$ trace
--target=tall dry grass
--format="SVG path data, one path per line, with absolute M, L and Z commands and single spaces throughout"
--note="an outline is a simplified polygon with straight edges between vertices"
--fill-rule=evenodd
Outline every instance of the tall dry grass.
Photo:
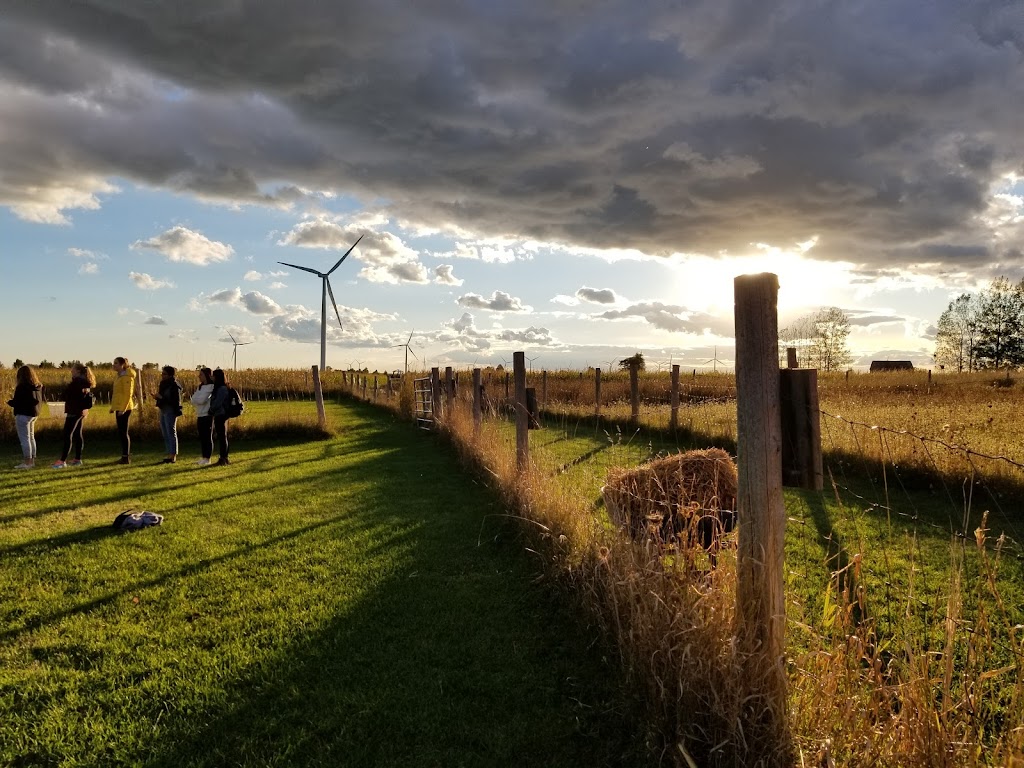
M 966 579 L 964 541 L 950 539 L 951 574 L 940 605 L 922 604 L 936 599 L 934 591 L 915 593 L 912 572 L 903 625 L 880 637 L 865 606 L 886 597 L 866 591 L 857 556 L 823 588 L 827 622 L 806 614 L 804 606 L 788 599 L 786 672 L 787 712 L 761 712 L 765 699 L 747 699 L 751 687 L 749 661 L 738 652 L 735 604 L 736 561 L 725 555 L 712 575 L 697 574 L 650 546 L 635 543 L 611 527 L 590 496 L 535 462 L 526 473 L 516 472 L 514 434 L 504 420 L 488 421 L 477 436 L 465 399 L 441 426 L 468 465 L 477 468 L 504 496 L 510 511 L 521 518 L 545 567 L 576 597 L 616 649 L 650 725 L 649 742 L 667 764 L 686 766 L 809 765 L 830 766 L 1024 766 L 1024 627 L 1005 629 L 1014 612 L 1005 609 L 998 576 L 1003 540 L 993 542 L 982 524 L 972 544 L 983 578 Z M 945 617 L 936 634 L 920 632 L 921 623 L 934 614 Z M 964 401 L 965 392 L 949 394 L 946 406 Z M 972 383 L 966 384 L 968 395 L 988 392 Z M 914 563 L 915 542 L 907 541 L 909 563 Z

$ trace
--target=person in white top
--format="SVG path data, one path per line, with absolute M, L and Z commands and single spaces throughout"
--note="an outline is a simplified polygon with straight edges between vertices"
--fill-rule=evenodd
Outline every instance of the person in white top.
M 190 399 L 196 410 L 198 431 L 201 447 L 202 457 L 196 462 L 201 466 L 206 466 L 210 464 L 213 446 L 213 417 L 209 412 L 211 399 L 214 388 L 211 368 L 201 368 L 198 373 L 200 385 Z

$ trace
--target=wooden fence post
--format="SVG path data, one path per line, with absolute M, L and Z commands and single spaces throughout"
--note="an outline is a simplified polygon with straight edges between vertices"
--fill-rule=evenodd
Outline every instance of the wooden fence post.
M 768 765 L 782 765 L 789 751 L 786 735 L 786 681 L 783 660 L 786 612 L 784 597 L 784 537 L 786 520 L 782 484 L 777 305 L 779 284 L 775 273 L 737 276 L 734 281 L 735 307 L 738 477 L 737 638 L 745 666 L 744 681 L 749 688 L 745 713 L 749 743 L 763 744 L 764 754 L 751 756 L 766 759 Z
M 633 426 L 638 425 L 639 419 L 639 384 L 638 380 L 639 366 L 637 359 L 630 360 L 629 370 L 630 382 L 631 414 L 630 421 Z
M 787 347 L 787 367 L 790 369 L 798 369 L 797 351 L 796 347 Z
M 782 429 L 782 455 L 783 485 L 821 491 L 823 487 L 823 474 L 821 444 L 820 417 L 816 369 L 783 369 L 780 373 L 780 414 Z
M 526 400 L 526 379 L 525 352 L 513 352 L 513 362 L 515 382 L 515 404 L 516 448 L 517 470 L 522 473 L 528 468 L 529 456 L 529 418 Z
M 473 368 L 473 413 L 474 431 L 475 435 L 479 436 L 482 426 L 482 395 L 481 368 Z
M 679 392 L 680 366 L 676 364 L 672 366 L 671 375 L 671 404 L 670 429 L 674 431 L 678 428 Z
M 318 366 L 313 364 L 312 369 L 312 377 L 317 408 L 318 418 L 318 422 L 320 429 L 325 429 L 326 425 L 326 418 L 321 379 Z
M 541 409 L 546 408 L 547 396 L 548 373 L 546 369 L 542 373 Z M 929 384 L 930 382 L 930 370 L 929 372 Z
M 439 420 L 443 417 L 443 407 L 441 402 L 440 389 L 440 372 L 438 367 L 431 367 L 430 381 L 431 385 L 432 415 L 435 425 L 438 425 Z
M 595 416 L 599 421 L 601 410 L 601 370 L 599 367 L 595 369 Z
M 453 368 L 449 366 L 445 368 L 445 406 L 448 413 L 452 412 L 453 405 L 454 401 L 455 389 L 453 374 Z

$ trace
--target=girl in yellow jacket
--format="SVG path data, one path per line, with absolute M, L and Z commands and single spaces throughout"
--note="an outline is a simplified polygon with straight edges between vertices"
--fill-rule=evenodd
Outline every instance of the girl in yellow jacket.
M 130 439 L 128 429 L 135 398 L 135 373 L 127 359 L 123 357 L 116 357 L 113 362 L 113 367 L 116 375 L 114 381 L 110 412 L 115 413 L 118 434 L 121 443 L 122 455 L 118 464 L 130 464 Z

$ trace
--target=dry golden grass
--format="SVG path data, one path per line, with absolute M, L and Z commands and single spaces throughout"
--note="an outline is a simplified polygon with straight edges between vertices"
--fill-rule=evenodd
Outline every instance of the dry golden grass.
M 911 572 L 904 605 L 906 625 L 920 628 L 921 614 L 945 616 L 937 636 L 898 628 L 883 638 L 876 634 L 865 605 L 884 596 L 870 594 L 863 585 L 860 555 L 833 575 L 825 594 L 826 625 L 818 626 L 794 604 L 788 620 L 786 670 L 787 712 L 758 712 L 768 698 L 751 699 L 751 660 L 738 657 L 735 620 L 736 571 L 733 556 L 722 556 L 719 568 L 708 575 L 681 568 L 652 544 L 635 543 L 595 512 L 592 490 L 567 480 L 554 462 L 539 453 L 527 473 L 516 472 L 514 434 L 506 421 L 488 421 L 476 436 L 465 398 L 442 426 L 470 466 L 478 467 L 505 495 L 510 509 L 524 520 L 545 567 L 570 588 L 614 642 L 648 717 L 652 748 L 661 750 L 666 763 L 682 766 L 702 765 L 935 766 L 1024 766 L 1024 628 L 999 629 L 1016 613 L 1005 604 L 999 579 L 1002 540 L 993 542 L 982 524 L 976 536 L 976 555 L 984 578 L 965 581 L 962 542 L 951 541 L 949 582 L 939 605 L 921 605 L 937 593 L 916 593 Z M 924 432 L 936 427 L 935 416 L 988 410 L 989 396 L 1007 404 L 1019 397 L 1013 387 L 993 387 L 983 379 L 940 382 L 922 393 L 919 380 L 852 379 L 822 382 L 822 405 L 844 403 L 845 416 L 872 423 L 906 408 L 911 399 L 929 398 L 932 408 L 913 417 Z M 878 456 L 895 456 L 894 434 L 885 433 Z M 727 424 L 725 412 L 734 402 L 699 406 L 724 412 L 707 423 Z M 865 453 L 864 440 L 851 438 L 851 449 Z M 912 570 L 917 545 L 907 540 Z M 575 417 L 593 420 L 591 407 Z M 909 447 L 900 460 L 915 456 Z

